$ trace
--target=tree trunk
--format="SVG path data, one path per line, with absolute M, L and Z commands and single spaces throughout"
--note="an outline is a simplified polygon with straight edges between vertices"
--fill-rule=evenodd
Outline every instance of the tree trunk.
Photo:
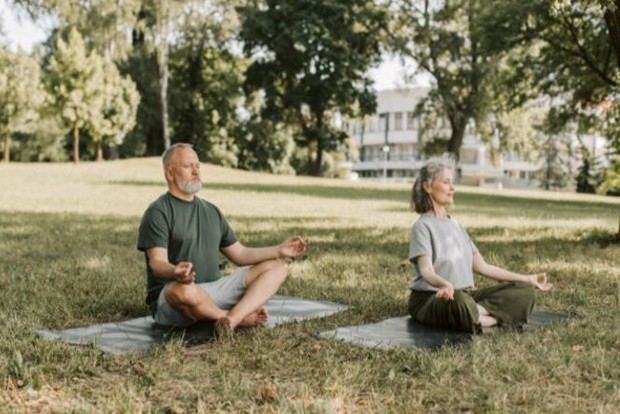
M 615 9 L 607 8 L 604 14 L 606 24 L 608 32 L 610 43 L 615 52 L 618 68 L 620 68 L 620 0 L 615 0 Z
M 167 62 L 160 66 L 160 94 L 162 113 L 162 124 L 164 147 L 168 148 L 170 145 L 169 127 L 167 99 L 168 75 L 168 67 Z
M 458 162 L 460 155 L 460 149 L 462 145 L 466 127 L 467 120 L 463 120 L 459 119 L 454 120 L 450 119 L 451 127 L 451 134 L 450 138 L 448 142 L 447 150 L 451 155 L 452 153 Z
M 103 159 L 102 143 L 101 142 L 97 142 L 96 147 L 96 160 L 97 162 L 101 162 Z
M 170 144 L 167 96 L 168 81 L 169 77 L 168 62 L 168 57 L 169 47 L 168 42 L 170 19 L 170 12 L 166 1 L 163 1 L 158 4 L 157 15 L 157 28 L 159 40 L 157 50 L 157 56 L 160 79 L 160 95 L 162 114 L 162 123 L 164 148 L 168 148 Z
M 7 163 L 9 163 L 10 159 L 10 136 L 9 132 L 6 132 L 4 139 L 4 144 L 3 161 Z
M 79 133 L 78 127 L 77 125 L 78 123 L 79 122 L 75 121 L 72 128 L 73 132 L 74 143 L 73 148 L 73 157 L 74 163 L 76 166 L 79 162 Z
M 322 171 L 323 145 L 323 138 L 321 137 L 320 136 L 317 142 L 316 156 L 314 168 L 314 173 L 313 175 L 318 177 L 322 176 L 323 171 Z
M 324 149 L 324 145 L 325 135 L 323 128 L 323 121 L 322 114 L 316 114 L 318 136 L 317 137 L 317 144 L 315 162 L 314 168 L 313 175 L 318 177 L 323 175 L 322 166 L 322 161 Z

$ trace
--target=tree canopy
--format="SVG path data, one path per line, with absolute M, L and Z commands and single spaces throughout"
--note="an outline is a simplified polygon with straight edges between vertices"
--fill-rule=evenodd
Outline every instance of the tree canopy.
M 302 0 L 266 1 L 253 2 L 239 9 L 242 21 L 240 35 L 246 54 L 252 61 L 246 72 L 245 86 L 248 91 L 260 90 L 264 97 L 263 118 L 274 120 L 286 120 L 297 123 L 301 132 L 297 140 L 298 145 L 315 147 L 313 174 L 321 175 L 323 151 L 335 148 L 346 136 L 341 129 L 335 128 L 332 122 L 336 113 L 347 114 L 356 103 L 373 95 L 372 82 L 366 73 L 369 68 L 379 62 L 382 36 L 386 33 L 389 14 L 381 2 L 369 0 L 336 1 Z

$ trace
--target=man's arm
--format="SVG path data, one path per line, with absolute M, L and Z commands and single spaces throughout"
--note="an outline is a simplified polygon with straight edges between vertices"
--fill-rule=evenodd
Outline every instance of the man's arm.
M 267 260 L 288 257 L 294 258 L 299 256 L 305 252 L 308 242 L 299 236 L 296 236 L 291 238 L 279 245 L 260 248 L 249 248 L 238 242 L 221 249 L 223 254 L 230 260 L 239 266 L 253 265 Z
M 185 284 L 193 283 L 195 279 L 195 272 L 192 271 L 193 264 L 190 262 L 181 262 L 176 265 L 171 264 L 168 260 L 168 253 L 166 248 L 158 247 L 146 249 L 149 265 L 155 277 L 167 280 L 173 280 Z

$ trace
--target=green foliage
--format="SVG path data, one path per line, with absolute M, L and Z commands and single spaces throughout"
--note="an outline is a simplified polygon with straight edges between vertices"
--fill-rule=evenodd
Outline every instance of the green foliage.
M 614 103 L 620 83 L 620 26 L 618 22 L 620 0 L 590 1 L 539 0 L 524 2 L 516 0 L 494 2 L 493 7 L 486 9 L 480 29 L 488 34 L 484 38 L 488 48 L 500 51 L 520 50 L 519 54 L 505 57 L 506 64 L 513 69 L 510 84 L 517 90 L 528 88 L 532 97 L 542 94 L 561 97 L 561 108 L 568 118 L 575 119 L 582 116 L 596 117 L 600 125 L 599 131 L 608 135 L 617 151 L 619 142 L 613 138 L 620 129 L 617 119 L 618 105 Z
M 383 4 L 368 0 L 339 1 L 295 0 L 275 1 L 254 2 L 239 9 L 242 23 L 240 35 L 246 55 L 253 59 L 246 73 L 245 87 L 249 91 L 260 91 L 264 94 L 265 106 L 262 117 L 299 126 L 300 133 L 297 143 L 303 146 L 315 145 L 314 175 L 321 173 L 323 151 L 335 149 L 345 137 L 329 124 L 328 117 L 336 112 L 346 114 L 351 112 L 356 104 L 367 108 L 372 95 L 371 83 L 366 76 L 365 71 L 380 60 L 380 48 L 387 24 L 388 12 Z
M 68 153 L 65 148 L 66 140 L 66 129 L 57 117 L 46 114 L 37 122 L 35 129 L 30 134 L 20 134 L 15 137 L 15 153 L 18 153 L 17 160 L 25 162 L 63 162 L 69 160 Z
M 133 48 L 128 60 L 121 65 L 121 72 L 128 75 L 133 79 L 140 96 L 140 102 L 138 106 L 136 118 L 136 127 L 130 131 L 124 141 L 119 147 L 119 153 L 121 157 L 150 156 L 158 156 L 162 154 L 164 147 L 162 135 L 161 108 L 159 90 L 159 77 L 155 53 L 146 44 L 137 44 Z
M 620 196 L 620 163 L 615 163 L 607 169 L 602 173 L 602 181 L 597 191 L 599 194 Z
M 0 137 L 3 141 L 3 160 L 7 163 L 10 159 L 10 145 L 11 135 L 16 132 L 28 133 L 34 129 L 39 118 L 39 111 L 46 97 L 41 83 L 40 70 L 38 63 L 32 58 L 20 52 L 13 52 L 6 48 L 0 46 Z
M 55 53 L 50 60 L 49 69 L 47 76 L 47 81 L 49 92 L 52 97 L 52 104 L 65 124 L 73 134 L 74 140 L 73 162 L 77 163 L 79 159 L 79 130 L 87 125 L 90 120 L 98 116 L 97 112 L 100 107 L 101 93 L 100 89 L 102 73 L 99 60 L 94 53 L 88 53 L 83 38 L 76 29 L 72 29 L 66 42 L 62 38 L 58 39 Z
M 137 109 L 140 98 L 133 81 L 128 77 L 122 77 L 114 63 L 108 60 L 99 58 L 98 62 L 102 71 L 100 82 L 100 95 L 97 102 L 99 106 L 93 113 L 86 126 L 92 139 L 97 147 L 96 156 L 97 160 L 102 160 L 102 144 L 117 145 L 122 143 L 127 133 L 135 126 Z
M 584 154 L 582 159 L 582 163 L 578 170 L 578 173 L 576 177 L 576 191 L 579 193 L 596 193 L 596 184 L 595 182 L 596 178 L 592 173 L 592 160 L 589 154 Z
M 291 167 L 291 157 L 294 151 L 294 144 L 292 136 L 292 128 L 283 124 L 261 118 L 260 113 L 249 104 L 250 111 L 248 119 L 241 120 L 234 134 L 236 145 L 238 149 L 238 168 L 254 171 L 264 171 L 283 174 L 290 174 L 300 171 Z
M 429 74 L 433 77 L 432 89 L 417 110 L 423 116 L 434 116 L 433 111 L 440 109 L 440 113 L 448 119 L 451 132 L 444 152 L 450 152 L 458 158 L 466 128 L 470 124 L 475 124 L 481 132 L 491 110 L 501 107 L 495 101 L 502 83 L 498 81 L 499 57 L 497 52 L 484 46 L 483 35 L 479 29 L 486 8 L 494 7 L 494 3 L 477 0 L 460 0 L 440 3 L 404 0 L 395 2 L 398 8 L 395 32 L 397 36 L 393 46 L 402 53 L 416 61 L 419 71 Z
M 225 46 L 232 38 L 233 27 L 223 28 L 217 20 L 204 17 L 198 18 L 188 18 L 183 30 L 183 34 L 178 40 L 171 56 L 171 124 L 173 132 L 172 140 L 193 143 L 201 159 L 217 164 L 236 167 L 238 163 L 237 156 L 238 149 L 235 140 L 235 128 L 240 122 L 237 115 L 242 96 L 242 72 L 245 66 L 245 60 L 234 55 Z
M 54 16 L 58 21 L 58 25 L 61 29 L 74 28 L 84 35 L 87 48 L 110 60 L 119 61 L 126 59 L 130 46 L 127 34 L 136 24 L 136 17 L 143 2 L 142 0 L 98 0 L 81 2 L 77 8 L 75 0 L 13 0 L 35 15 L 48 13 Z

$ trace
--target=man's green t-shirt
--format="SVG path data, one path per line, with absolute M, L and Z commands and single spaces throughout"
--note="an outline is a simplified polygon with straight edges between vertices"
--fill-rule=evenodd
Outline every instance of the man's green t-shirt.
M 196 274 L 196 283 L 215 281 L 221 277 L 219 264 L 220 260 L 220 249 L 234 244 L 237 240 L 235 234 L 218 208 L 205 200 L 196 197 L 190 202 L 175 197 L 169 193 L 166 193 L 153 202 L 146 210 L 140 223 L 137 247 L 141 252 L 153 247 L 167 248 L 169 262 L 175 264 L 185 261 L 193 263 L 193 270 Z M 146 302 L 151 306 L 151 311 L 155 310 L 158 295 L 167 281 L 155 277 L 148 263 L 148 258 L 145 252 L 147 279 L 147 293 Z

